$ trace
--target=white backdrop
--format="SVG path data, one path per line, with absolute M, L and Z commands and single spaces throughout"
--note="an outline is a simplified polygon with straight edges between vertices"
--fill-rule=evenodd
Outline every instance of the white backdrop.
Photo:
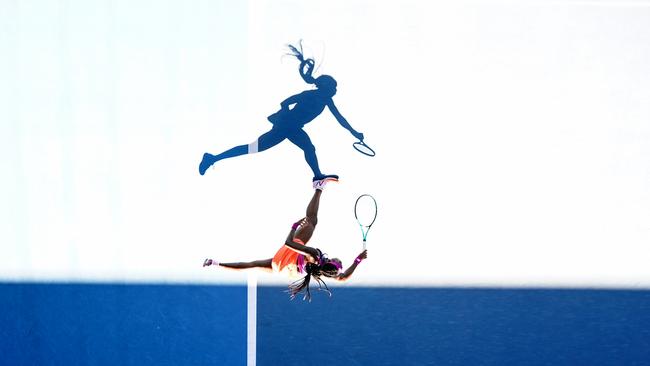
M 378 152 L 372 159 L 352 150 L 353 139 L 326 111 L 306 128 L 315 144 L 323 171 L 341 175 L 341 183 L 329 186 L 323 195 L 319 226 L 311 244 L 349 264 L 362 245 L 351 207 L 359 193 L 373 193 L 380 205 L 379 217 L 369 236 L 369 257 L 349 284 L 545 286 L 650 286 L 650 108 L 650 2 L 635 2 L 452 2 L 252 1 L 61 1 L 57 2 L 17 1 L 0 3 L 0 173 L 0 280 L 244 282 L 240 273 L 199 267 L 206 256 L 226 261 L 270 258 L 281 245 L 292 222 L 301 217 L 312 192 L 310 172 L 299 149 L 287 142 L 263 153 L 219 162 L 202 177 L 196 170 L 202 155 L 250 142 L 272 126 L 265 119 L 287 97 L 310 87 L 299 78 L 297 60 L 284 56 L 286 44 L 303 39 L 308 55 L 317 58 L 318 72 L 334 75 L 340 86 L 334 99 L 341 112 Z M 261 275 L 262 282 L 288 282 L 285 278 Z

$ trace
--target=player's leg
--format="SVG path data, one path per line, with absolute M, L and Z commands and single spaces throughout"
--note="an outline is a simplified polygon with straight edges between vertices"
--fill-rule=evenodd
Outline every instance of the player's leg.
M 320 197 L 322 193 L 322 189 L 315 189 L 314 194 L 311 199 L 307 207 L 306 216 L 304 220 L 294 235 L 294 237 L 300 240 L 304 243 L 307 243 L 313 234 L 318 221 L 318 217 L 317 216 L 319 207 Z
M 239 270 L 255 268 L 268 269 L 272 269 L 272 260 L 270 257 L 269 259 L 259 260 L 247 262 L 241 262 L 221 263 L 211 259 L 206 259 L 203 265 L 204 267 L 208 266 L 213 265 L 219 266 L 231 269 Z

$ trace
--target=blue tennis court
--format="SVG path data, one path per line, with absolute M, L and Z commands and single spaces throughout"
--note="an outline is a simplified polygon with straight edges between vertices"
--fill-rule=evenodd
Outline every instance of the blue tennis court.
M 254 360 L 257 365 L 320 365 L 330 363 L 354 365 L 646 365 L 650 357 L 650 292 L 617 290 L 412 288 L 353 287 L 335 288 L 333 297 L 315 292 L 313 302 L 289 301 L 283 287 L 257 287 L 256 358 L 247 361 L 247 290 L 245 286 L 3 283 L 0 287 L 0 351 L 5 365 L 244 365 Z

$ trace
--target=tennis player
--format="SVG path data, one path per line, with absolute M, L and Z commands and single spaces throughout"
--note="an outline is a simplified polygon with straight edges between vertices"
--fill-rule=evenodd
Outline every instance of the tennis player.
M 305 59 L 303 53 L 301 44 L 299 49 L 289 44 L 291 55 L 297 58 L 300 62 L 299 73 L 306 83 L 316 85 L 315 89 L 303 91 L 302 93 L 289 97 L 281 103 L 281 109 L 267 118 L 273 125 L 272 129 L 262 135 L 256 140 L 250 144 L 237 146 L 216 155 L 205 152 L 199 166 L 199 174 L 204 175 L 207 169 L 219 160 L 264 151 L 287 139 L 303 150 L 306 161 L 314 174 L 313 181 L 329 178 L 339 178 L 335 174 L 327 175 L 322 173 L 319 166 L 315 148 L 308 135 L 303 129 L 304 125 L 310 122 L 322 113 L 325 107 L 328 107 L 340 125 L 346 129 L 359 140 L 363 140 L 364 135 L 352 128 L 336 107 L 332 98 L 337 93 L 337 81 L 329 75 L 322 75 L 316 78 L 312 76 L 315 63 L 311 58 Z
M 332 295 L 322 276 L 342 281 L 347 280 L 354 272 L 361 261 L 367 258 L 367 250 L 362 251 L 345 271 L 341 271 L 343 267 L 341 260 L 337 258 L 330 258 L 319 249 L 306 245 L 313 233 L 318 221 L 317 216 L 321 194 L 327 183 L 337 180 L 333 178 L 327 178 L 313 182 L 315 191 L 307 207 L 306 216 L 293 224 L 284 244 L 272 258 L 247 262 L 221 263 L 209 258 L 204 261 L 203 266 L 219 266 L 236 270 L 256 268 L 281 273 L 285 273 L 293 277 L 304 275 L 304 277 L 290 284 L 288 291 L 292 299 L 304 291 L 303 300 L 312 300 L 309 286 L 312 276 L 319 285 L 319 290 L 323 290 Z

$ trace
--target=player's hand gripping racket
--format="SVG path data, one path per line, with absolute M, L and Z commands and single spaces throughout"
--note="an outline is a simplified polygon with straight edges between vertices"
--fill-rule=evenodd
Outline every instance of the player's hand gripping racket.
M 361 138 L 358 142 L 354 142 L 353 145 L 354 149 L 363 154 L 372 157 L 376 156 L 375 155 L 375 151 L 367 145 L 364 143 L 362 139 Z
M 363 250 L 366 250 L 366 239 L 369 231 L 371 227 L 375 221 L 377 216 L 377 205 L 376 201 L 372 196 L 367 194 L 363 194 L 356 199 L 354 211 L 356 219 L 360 227 L 362 233 L 363 241 Z

